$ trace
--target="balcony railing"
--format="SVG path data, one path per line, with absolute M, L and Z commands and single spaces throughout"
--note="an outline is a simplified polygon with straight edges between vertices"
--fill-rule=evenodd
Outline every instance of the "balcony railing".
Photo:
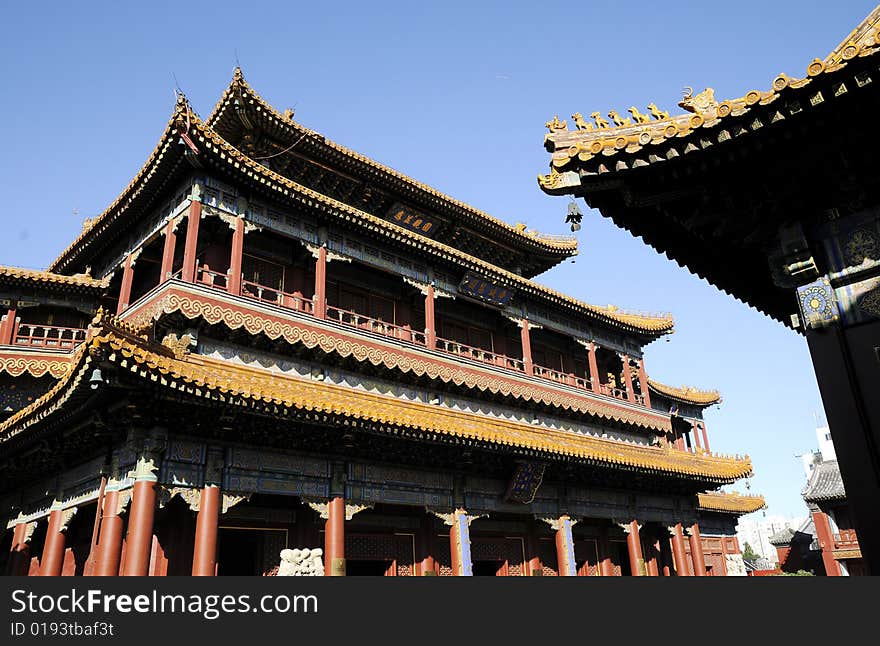
M 220 290 L 227 291 L 228 287 L 228 278 L 227 274 L 218 272 L 211 270 L 206 266 L 196 266 L 196 280 L 197 282 Z
M 330 320 L 385 336 L 426 346 L 426 335 L 407 326 L 401 326 L 363 315 L 358 313 L 333 306 L 326 306 L 326 318 Z
M 839 533 L 834 534 L 834 549 L 854 549 L 859 547 L 858 537 L 857 536 L 855 530 L 851 529 L 840 530 Z
M 421 346 L 428 346 L 427 336 L 424 332 L 333 306 L 327 305 L 325 319 L 348 326 Z M 489 365 L 526 374 L 525 364 L 523 360 L 436 336 L 434 349 Z M 258 301 L 314 315 L 314 302 L 298 292 L 290 293 L 242 279 L 241 295 Z M 534 364 L 531 370 L 534 376 L 585 391 L 592 391 L 592 381 L 588 378 L 582 377 Z M 228 279 L 226 274 L 210 270 L 205 265 L 196 269 L 196 282 L 228 292 Z M 626 390 L 599 383 L 599 394 L 628 402 Z M 644 407 L 644 396 L 636 393 L 633 400 Z M 180 270 L 170 277 L 178 278 L 182 275 Z
M 305 298 L 300 292 L 288 293 L 277 289 L 264 286 L 247 280 L 242 280 L 242 296 L 254 299 L 264 303 L 268 303 L 304 312 L 310 314 L 314 314 L 314 305 L 312 300 Z
M 436 341 L 438 349 L 448 353 L 467 358 L 487 364 L 519 371 L 524 373 L 524 361 L 499 354 L 480 348 L 454 341 L 438 337 Z
M 47 325 L 19 324 L 18 328 L 13 340 L 15 346 L 51 349 L 72 349 L 85 340 L 87 334 L 85 329 Z

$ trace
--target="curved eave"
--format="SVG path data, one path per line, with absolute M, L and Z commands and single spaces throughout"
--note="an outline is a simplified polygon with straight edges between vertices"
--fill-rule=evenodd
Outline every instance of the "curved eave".
M 698 510 L 734 514 L 738 516 L 754 512 L 766 508 L 766 504 L 765 499 L 761 496 L 748 496 L 735 493 L 698 493 Z
M 279 200 L 290 201 L 317 209 L 358 226 L 381 232 L 388 239 L 438 255 L 458 266 L 474 270 L 527 294 L 566 308 L 604 324 L 652 339 L 672 332 L 675 323 L 670 315 L 657 316 L 626 312 L 613 306 L 603 307 L 587 304 L 454 248 L 416 233 L 303 186 L 273 171 L 240 152 L 193 115 L 191 119 L 191 133 L 195 142 L 214 159 L 215 164 L 233 174 L 238 174 L 248 181 L 257 182 Z
M 77 261 L 83 253 L 95 248 L 116 231 L 116 224 L 119 219 L 143 194 L 145 188 L 151 185 L 160 176 L 169 174 L 175 167 L 172 160 L 179 162 L 183 155 L 176 144 L 174 137 L 177 132 L 175 123 L 191 114 L 191 108 L 183 97 L 179 96 L 174 110 L 154 150 L 135 176 L 128 185 L 112 203 L 52 262 L 47 271 L 62 272 L 77 265 Z
M 667 385 L 650 378 L 648 378 L 648 385 L 650 390 L 666 397 L 677 401 L 681 403 L 705 407 L 722 402 L 721 394 L 717 391 L 704 391 L 688 386 L 676 387 Z
M 67 293 L 88 294 L 98 297 L 109 287 L 109 280 L 105 279 L 101 280 L 82 274 L 70 276 L 46 271 L 7 266 L 0 266 L 0 286 L 31 289 L 35 291 L 49 291 Z
M 529 254 L 540 254 L 548 257 L 544 271 L 579 252 L 577 239 L 571 236 L 530 235 L 503 221 L 439 191 L 404 174 L 328 139 L 319 133 L 283 116 L 254 90 L 243 78 L 240 69 L 236 69 L 234 76 L 211 115 L 206 119 L 206 125 L 219 133 L 223 133 L 226 124 L 239 118 L 229 108 L 239 92 L 242 98 L 249 97 L 254 103 L 253 112 L 273 134 L 280 135 L 281 140 L 292 144 L 299 140 L 312 146 L 325 156 L 335 161 L 348 163 L 363 175 L 375 177 L 400 191 L 405 195 L 414 195 L 422 202 L 434 204 L 465 221 L 481 233 L 499 237 L 522 252 Z
M 234 366 L 222 361 L 172 356 L 168 348 L 143 341 L 106 322 L 92 329 L 90 342 L 79 351 L 77 368 L 37 401 L 0 424 L 0 442 L 4 443 L 57 410 L 85 378 L 89 365 L 98 354 L 129 374 L 189 396 L 228 405 L 270 409 L 277 415 L 280 409 L 320 413 L 336 419 L 362 420 L 383 430 L 408 429 L 429 440 L 433 436 L 474 441 L 499 449 L 514 449 L 606 467 L 629 469 L 722 483 L 734 481 L 751 473 L 750 460 L 700 456 L 653 447 L 643 447 L 523 424 L 386 396 L 256 369 Z
M 551 194 L 558 194 L 567 179 L 558 177 L 566 170 L 578 169 L 581 185 L 606 182 L 621 173 L 635 171 L 742 136 L 757 129 L 749 127 L 748 120 L 767 112 L 773 112 L 777 120 L 793 116 L 787 106 L 794 100 L 804 101 L 802 109 L 808 110 L 818 82 L 842 73 L 850 65 L 857 64 L 880 51 L 880 31 L 870 31 L 880 19 L 880 12 L 876 8 L 863 24 L 867 25 L 856 40 L 846 40 L 825 60 L 815 59 L 808 65 L 806 77 L 796 79 L 780 73 L 766 91 L 752 90 L 742 97 L 718 102 L 715 107 L 700 112 L 683 114 L 642 124 L 591 130 L 558 130 L 545 136 L 545 146 L 552 154 L 550 175 L 539 176 L 539 187 Z M 670 155 L 665 149 L 666 144 L 674 144 L 674 154 Z

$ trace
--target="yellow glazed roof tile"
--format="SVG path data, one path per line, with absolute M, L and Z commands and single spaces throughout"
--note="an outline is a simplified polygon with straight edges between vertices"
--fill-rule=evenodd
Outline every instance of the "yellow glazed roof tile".
M 687 403 L 705 406 L 721 402 L 721 397 L 719 391 L 704 391 L 688 386 L 676 387 L 663 384 L 649 377 L 648 384 L 650 388 L 661 394 L 681 401 Z
M 35 284 L 47 284 L 63 286 L 74 286 L 99 289 L 106 289 L 110 283 L 108 279 L 99 280 L 85 274 L 77 274 L 71 276 L 45 271 L 6 266 L 0 266 L 0 278 L 8 278 Z
M 569 457 L 603 465 L 673 474 L 685 477 L 707 478 L 721 482 L 731 482 L 752 473 L 750 459 L 691 454 L 660 447 L 638 445 L 530 425 L 396 398 L 228 363 L 179 353 L 136 337 L 131 331 L 116 327 L 116 320 L 107 316 L 91 329 L 90 342 L 78 351 L 79 367 L 63 378 L 46 395 L 0 424 L 0 440 L 6 440 L 24 430 L 33 420 L 45 417 L 60 400 L 68 383 L 80 383 L 93 354 L 105 349 L 109 359 L 128 371 L 195 397 L 203 397 L 231 404 L 262 405 L 317 412 L 444 436 L 449 436 Z
M 728 493 L 720 492 L 707 493 L 698 493 L 698 509 L 707 511 L 711 511 L 740 514 L 746 514 L 766 508 L 766 504 L 763 496 L 743 495 L 736 492 Z

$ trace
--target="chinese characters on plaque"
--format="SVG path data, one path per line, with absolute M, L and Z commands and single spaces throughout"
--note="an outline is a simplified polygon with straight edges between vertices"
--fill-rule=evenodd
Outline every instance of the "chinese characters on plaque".
M 459 285 L 459 291 L 466 295 L 474 297 L 499 305 L 506 305 L 513 294 L 513 290 L 504 286 L 497 285 L 487 279 L 468 271 Z
M 406 206 L 400 203 L 395 203 L 388 212 L 387 217 L 400 226 L 429 237 L 433 235 L 438 224 L 425 215 Z

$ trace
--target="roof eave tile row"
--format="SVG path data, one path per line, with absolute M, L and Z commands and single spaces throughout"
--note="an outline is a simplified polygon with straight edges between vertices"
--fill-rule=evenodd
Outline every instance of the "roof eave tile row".
M 691 455 L 662 448 L 638 446 L 478 415 L 288 376 L 262 370 L 231 365 L 227 362 L 174 354 L 172 350 L 141 338 L 112 317 L 102 317 L 91 330 L 90 341 L 78 351 L 78 367 L 38 400 L 0 424 L 0 441 L 5 442 L 57 409 L 82 380 L 95 355 L 103 353 L 107 359 L 132 374 L 194 397 L 206 398 L 231 405 L 264 405 L 273 409 L 298 410 L 361 420 L 381 426 L 408 429 L 430 436 L 476 441 L 497 447 L 509 447 L 607 467 L 624 468 L 719 482 L 732 482 L 751 473 L 751 460 Z
M 719 391 L 704 391 L 688 386 L 676 387 L 667 385 L 650 378 L 648 378 L 648 385 L 650 389 L 669 398 L 674 399 L 683 403 L 701 406 L 707 406 L 721 402 L 721 397 Z
M 238 67 L 232 80 L 211 115 L 207 118 L 206 123 L 212 130 L 229 112 L 227 108 L 236 98 L 237 92 L 251 97 L 255 103 L 255 109 L 272 122 L 273 126 L 288 134 L 292 142 L 306 135 L 316 145 L 386 180 L 401 186 L 465 217 L 473 224 L 487 231 L 502 235 L 508 240 L 525 249 L 559 256 L 560 260 L 577 254 L 578 243 L 576 237 L 538 234 L 531 235 L 493 216 L 437 190 L 394 169 L 337 143 L 281 114 L 247 83 Z
M 814 59 L 807 68 L 807 76 L 800 79 L 781 74 L 775 78 L 769 91 L 752 90 L 740 98 L 714 103 L 704 110 L 640 124 L 590 130 L 557 130 L 545 136 L 545 143 L 552 152 L 551 174 L 538 176 L 540 187 L 549 194 L 561 194 L 582 182 L 577 172 L 566 172 L 570 166 L 579 166 L 587 176 L 595 175 L 597 180 L 621 172 L 651 165 L 740 136 L 766 124 L 743 124 L 737 119 L 729 130 L 724 127 L 728 121 L 747 114 L 755 108 L 779 102 L 780 107 L 771 122 L 797 114 L 802 108 L 785 104 L 804 92 L 817 78 L 843 70 L 850 62 L 876 54 L 880 49 L 880 32 L 863 29 L 858 33 L 858 40 L 845 40 L 826 60 Z M 863 24 L 874 26 L 880 17 L 876 9 Z M 663 153 L 662 144 L 678 139 L 683 142 Z

